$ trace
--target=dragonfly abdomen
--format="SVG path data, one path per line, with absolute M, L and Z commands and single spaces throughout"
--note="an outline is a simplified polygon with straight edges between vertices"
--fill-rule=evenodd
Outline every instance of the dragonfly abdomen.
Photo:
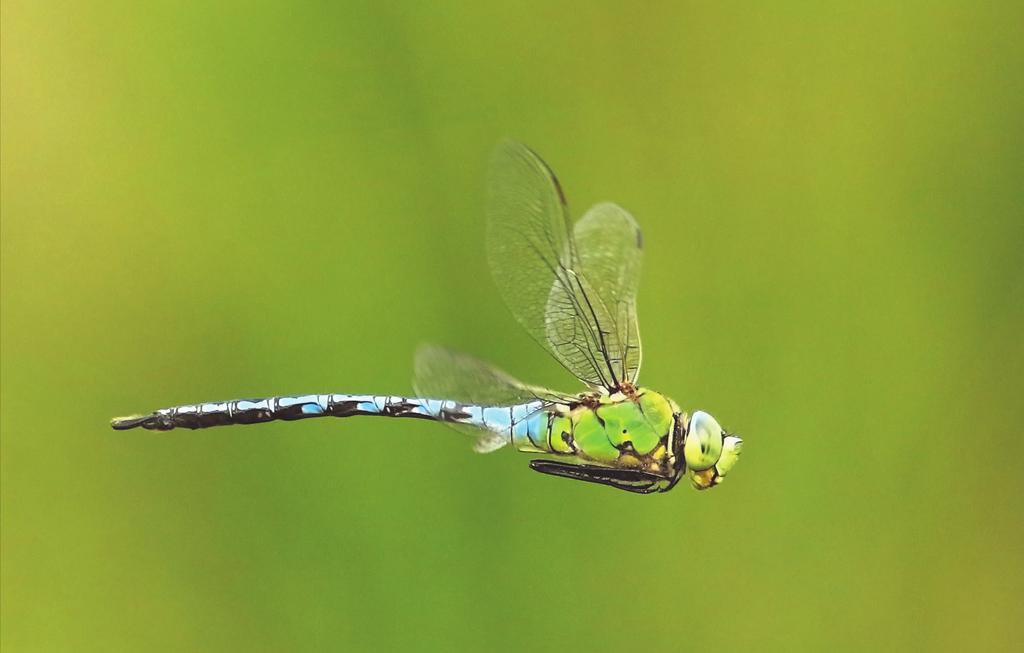
M 140 427 L 151 430 L 170 430 L 176 428 L 196 429 L 237 424 L 250 424 L 281 420 L 296 420 L 317 417 L 346 417 L 362 415 L 416 418 L 466 425 L 504 436 L 509 443 L 519 434 L 532 440 L 541 438 L 540 430 L 548 419 L 539 402 L 510 406 L 485 407 L 447 400 L 383 395 L 317 394 L 316 395 L 286 396 L 184 405 L 157 410 L 150 414 L 116 418 L 112 422 L 113 429 L 122 430 Z
M 250 424 L 281 420 L 293 420 L 323 416 L 347 416 L 355 414 L 381 414 L 383 403 L 379 408 L 374 401 L 376 397 L 358 397 L 350 395 L 323 395 L 283 396 L 258 399 L 245 399 L 184 405 L 157 410 L 150 414 L 113 419 L 112 426 L 116 429 L 128 429 L 138 427 L 154 430 L 170 430 L 176 428 L 196 429 L 235 424 Z

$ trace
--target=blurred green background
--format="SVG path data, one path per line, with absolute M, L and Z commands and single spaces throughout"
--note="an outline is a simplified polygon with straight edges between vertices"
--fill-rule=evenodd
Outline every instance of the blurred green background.
M 1009 650 L 1024 637 L 1021 407 L 1024 315 L 1022 150 L 1024 11 L 1019 3 L 663 4 L 656 6 L 537 2 L 502 8 L 471 3 L 51 3 L 9 1 L 2 8 L 2 645 L 4 651 L 387 650 Z M 506 135 L 537 148 L 559 173 L 577 215 L 594 202 L 613 199 L 633 211 L 645 229 L 647 255 L 639 306 L 645 347 L 643 381 L 691 409 L 707 409 L 747 439 L 744 459 L 721 489 L 641 497 L 533 474 L 523 454 L 474 455 L 460 436 L 436 424 L 382 420 L 324 420 L 172 434 L 110 431 L 108 417 L 180 403 L 303 391 L 410 393 L 411 353 L 424 340 L 448 344 L 496 362 L 521 378 L 572 390 L 576 385 L 512 322 L 490 282 L 483 251 L 483 186 L 489 149 Z

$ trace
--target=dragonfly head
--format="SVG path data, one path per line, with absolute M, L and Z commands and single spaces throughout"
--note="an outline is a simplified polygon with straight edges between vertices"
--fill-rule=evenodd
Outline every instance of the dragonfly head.
M 714 417 L 702 411 L 698 411 L 693 414 L 685 431 L 682 449 L 687 474 L 695 488 L 702 490 L 712 487 L 720 482 L 737 463 L 742 447 L 742 439 L 725 432 Z

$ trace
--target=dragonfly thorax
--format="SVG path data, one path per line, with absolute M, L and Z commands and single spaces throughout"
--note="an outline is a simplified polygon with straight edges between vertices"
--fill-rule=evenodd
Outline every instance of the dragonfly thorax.
M 629 394 L 618 392 L 612 394 L 590 393 L 580 395 L 578 401 L 557 407 L 549 416 L 547 447 L 532 449 L 571 458 L 581 463 L 623 469 L 639 470 L 672 480 L 677 474 L 676 459 L 681 452 L 677 436 L 679 430 L 676 425 L 680 415 L 676 404 L 661 394 L 647 389 L 632 389 Z

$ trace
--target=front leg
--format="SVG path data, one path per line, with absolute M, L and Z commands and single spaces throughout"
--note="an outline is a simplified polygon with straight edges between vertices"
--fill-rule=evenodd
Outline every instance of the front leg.
M 668 479 L 658 475 L 638 470 L 619 469 L 596 466 L 566 463 L 548 460 L 538 459 L 530 462 L 531 469 L 545 474 L 605 485 L 618 489 L 641 494 L 647 494 L 665 490 Z

